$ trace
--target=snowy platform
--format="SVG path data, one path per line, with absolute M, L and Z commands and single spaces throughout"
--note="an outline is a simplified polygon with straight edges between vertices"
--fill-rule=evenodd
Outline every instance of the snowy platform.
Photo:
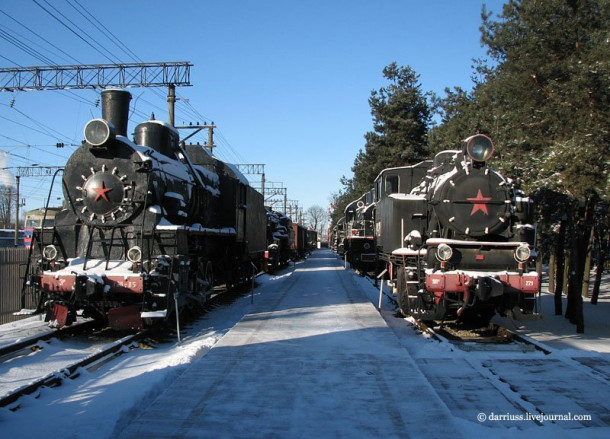
M 182 340 L 151 344 L 152 349 L 135 349 L 95 370 L 84 370 L 76 380 L 64 380 L 61 386 L 42 390 L 37 395 L 20 398 L 20 410 L 0 409 L 0 432 L 11 439 L 52 436 L 75 438 L 211 437 L 216 438 L 380 438 L 430 437 L 516 439 L 527 438 L 548 439 L 610 438 L 610 366 L 608 313 L 610 304 L 609 280 L 603 280 L 599 306 L 585 305 L 585 334 L 575 334 L 575 328 L 563 316 L 553 316 L 552 296 L 543 296 L 543 320 L 516 322 L 529 336 L 549 347 L 550 352 L 493 349 L 466 351 L 419 333 L 407 320 L 396 316 L 396 302 L 386 286 L 380 311 L 374 307 L 379 303 L 379 286 L 343 267 L 343 262 L 327 250 L 318 250 L 307 260 L 276 275 L 260 276 L 252 297 L 244 294 L 230 305 L 219 307 L 182 327 Z M 0 364 L 0 382 L 10 385 L 26 380 L 25 372 L 55 358 L 83 350 L 82 342 L 68 337 Z M 0 327 L 0 342 L 24 337 L 45 323 L 32 318 Z
M 520 327 L 520 332 L 556 350 L 579 350 L 591 352 L 610 353 L 610 344 L 608 338 L 610 334 L 610 294 L 608 280 L 608 276 L 605 276 L 597 305 L 592 305 L 589 299 L 583 299 L 584 334 L 576 334 L 576 326 L 562 315 L 555 315 L 554 296 L 548 293 L 542 293 L 542 309 L 543 319 L 535 321 L 522 321 L 517 323 Z M 567 300 L 565 295 L 562 300 L 562 310 L 565 315 Z
M 460 427 L 396 335 L 355 282 L 353 277 L 330 252 L 316 252 L 290 275 L 255 298 L 251 311 L 220 340 L 207 354 L 190 365 L 170 387 L 141 411 L 120 434 L 121 438 L 209 437 L 213 438 L 294 437 L 406 437 L 414 430 L 422 437 L 460 438 Z

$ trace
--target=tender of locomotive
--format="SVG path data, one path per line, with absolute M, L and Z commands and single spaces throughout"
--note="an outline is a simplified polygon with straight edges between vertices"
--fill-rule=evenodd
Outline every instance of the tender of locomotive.
M 515 183 L 496 172 L 487 164 L 494 152 L 494 146 L 490 138 L 484 135 L 475 135 L 463 141 L 462 150 L 441 151 L 433 160 L 427 160 L 415 165 L 383 170 L 375 181 L 376 201 L 375 225 L 379 257 L 386 262 L 402 312 L 417 318 L 437 320 L 452 316 L 489 319 L 496 311 L 502 313 L 517 307 L 524 312 L 534 312 L 540 281 L 536 271 L 530 269 L 535 240 L 532 201 L 519 190 Z
M 253 274 L 253 263 L 259 264 L 266 248 L 265 230 L 266 218 L 262 195 L 250 187 L 244 176 L 234 167 L 217 159 L 198 145 L 180 146 L 178 131 L 168 124 L 153 120 L 137 125 L 133 141 L 127 138 L 127 128 L 130 94 L 121 90 L 105 90 L 102 94 L 102 119 L 93 119 L 85 125 L 83 143 L 67 161 L 63 175 L 64 208 L 56 215 L 54 231 L 35 234 L 30 261 L 28 288 L 34 288 L 40 295 L 39 312 L 47 310 L 47 319 L 59 326 L 71 324 L 78 310 L 95 319 L 107 319 L 111 327 L 133 329 L 175 316 L 184 306 L 205 302 L 216 285 L 225 284 L 230 287 L 246 282 Z

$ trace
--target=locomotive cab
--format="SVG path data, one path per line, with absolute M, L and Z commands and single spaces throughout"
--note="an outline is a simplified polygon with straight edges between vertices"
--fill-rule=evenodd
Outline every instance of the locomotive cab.
M 428 218 L 427 211 L 427 203 L 424 195 L 411 192 L 425 178 L 429 170 L 434 165 L 430 159 L 411 166 L 386 169 L 381 172 L 375 181 L 376 194 L 375 221 L 375 230 L 378 249 L 383 260 L 390 260 L 392 256 L 404 251 L 408 244 L 404 239 L 413 231 L 417 231 L 422 237 L 426 234 Z

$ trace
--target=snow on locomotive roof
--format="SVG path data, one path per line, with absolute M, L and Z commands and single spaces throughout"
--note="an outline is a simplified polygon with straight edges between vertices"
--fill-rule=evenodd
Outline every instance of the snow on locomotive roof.
M 193 161 L 194 165 L 202 165 L 206 164 L 214 166 L 215 169 L 219 169 L 230 177 L 238 180 L 243 184 L 250 187 L 250 182 L 239 170 L 236 165 L 226 162 L 211 154 L 209 150 L 200 145 L 185 145 L 185 151 Z M 195 156 L 195 157 L 190 156 L 191 152 L 196 152 L 196 155 L 205 154 L 205 158 L 200 156 L 200 157 Z
M 160 120 L 153 120 L 155 119 L 146 121 L 146 123 L 153 123 L 158 124 L 167 128 L 174 132 L 175 134 L 179 136 L 179 133 L 177 129 L 173 126 L 172 125 Z
M 383 169 L 374 180 L 375 182 L 381 178 L 382 174 L 388 173 L 388 172 L 400 170 L 406 168 L 416 168 L 420 166 L 425 163 L 432 163 L 432 160 L 424 160 L 412 165 L 408 165 Z
M 191 179 L 188 169 L 180 160 L 170 158 L 147 146 L 138 145 L 125 136 L 117 136 L 116 139 L 126 144 L 135 151 L 143 162 L 154 160 L 158 165 L 158 169 L 168 175 L 180 179 L 188 181 Z M 218 175 L 202 166 L 193 165 L 194 168 L 208 179 L 213 185 L 219 185 L 219 179 Z M 219 196 L 220 192 L 217 188 L 209 185 L 202 182 L 204 188 L 214 196 Z M 162 124 L 166 125 L 164 122 L 156 121 Z
M 239 179 L 241 183 L 247 186 L 250 186 L 249 180 L 244 176 L 235 165 L 227 162 L 225 162 L 225 165 L 235 174 L 235 178 Z
M 162 154 L 150 147 L 136 144 L 126 137 L 122 136 L 117 136 L 117 139 L 128 145 L 137 153 L 143 162 L 155 160 L 159 164 L 163 171 L 167 173 L 183 179 L 188 180 L 189 176 L 186 167 L 179 161 L 166 156 Z

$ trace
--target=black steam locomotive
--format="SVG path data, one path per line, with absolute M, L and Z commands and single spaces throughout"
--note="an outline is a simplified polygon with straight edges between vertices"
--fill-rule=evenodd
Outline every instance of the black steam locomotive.
M 345 217 L 341 217 L 334 226 L 329 231 L 329 244 L 330 248 L 340 256 L 344 256 L 345 252 L 345 230 L 346 226 Z
M 374 230 L 374 194 L 372 190 L 346 206 L 344 220 L 345 228 L 343 242 L 344 255 L 346 259 L 354 269 L 363 273 L 374 271 L 377 265 L 377 261 L 376 242 Z
M 290 218 L 280 212 L 275 211 L 267 206 L 267 251 L 265 255 L 266 269 L 268 272 L 273 273 L 288 264 L 291 258 L 291 247 L 294 241 L 293 223 Z
M 464 140 L 460 150 L 449 150 L 438 153 L 433 160 L 427 160 L 414 165 L 383 170 L 375 181 L 375 239 L 380 260 L 385 262 L 402 312 L 417 318 L 435 320 L 456 316 L 466 319 L 488 319 L 496 312 L 502 313 L 517 307 L 522 312 L 533 312 L 540 283 L 537 271 L 530 269 L 535 240 L 532 199 L 524 196 L 515 183 L 499 174 L 487 165 L 494 152 L 494 146 L 490 138 L 484 135 L 475 135 Z
M 249 186 L 248 182 L 235 167 L 214 157 L 199 145 L 181 145 L 176 128 L 159 121 L 151 120 L 138 125 L 135 130 L 133 141 L 127 138 L 127 128 L 130 94 L 121 90 L 102 91 L 102 118 L 92 120 L 85 125 L 83 145 L 68 159 L 63 176 L 64 208 L 55 216 L 55 228 L 39 230 L 35 235 L 29 272 L 29 287 L 37 290 L 40 295 L 39 311 L 47 310 L 47 319 L 59 326 L 72 323 L 77 310 L 82 309 L 85 316 L 107 320 L 111 327 L 136 329 L 155 321 L 169 319 L 187 305 L 204 302 L 212 293 L 215 285 L 226 284 L 229 288 L 248 281 L 261 264 L 266 248 L 266 215 L 262 195 Z

